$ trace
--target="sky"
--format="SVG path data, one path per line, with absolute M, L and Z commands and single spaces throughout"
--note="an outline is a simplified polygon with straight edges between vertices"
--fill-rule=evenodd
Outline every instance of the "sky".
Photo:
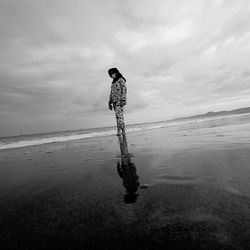
M 107 72 L 110 67 L 117 67 L 127 80 L 127 104 L 124 111 L 125 123 L 129 124 L 156 121 L 160 121 L 212 111 L 227 110 L 250 106 L 250 1 L 244 0 L 102 0 L 0 0 L 0 136 L 26 134 L 116 125 L 114 113 L 108 109 L 108 100 L 112 81 Z

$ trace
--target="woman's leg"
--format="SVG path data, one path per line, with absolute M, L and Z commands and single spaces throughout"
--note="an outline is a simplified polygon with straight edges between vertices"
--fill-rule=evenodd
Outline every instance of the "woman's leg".
M 117 133 L 118 135 L 122 133 L 120 132 L 123 132 L 125 127 L 123 113 L 123 107 L 118 105 L 113 105 L 115 106 L 114 108 L 116 117 L 117 125 Z

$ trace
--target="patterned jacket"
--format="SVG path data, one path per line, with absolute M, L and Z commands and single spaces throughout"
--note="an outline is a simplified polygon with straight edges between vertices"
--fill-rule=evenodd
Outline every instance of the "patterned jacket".
M 116 102 L 116 104 L 120 105 L 120 101 L 123 101 L 124 103 L 124 105 L 126 105 L 127 97 L 126 99 L 127 90 L 125 82 L 125 81 L 121 76 L 116 82 L 112 83 L 111 88 L 111 90 L 109 100 L 110 103 L 115 102 Z

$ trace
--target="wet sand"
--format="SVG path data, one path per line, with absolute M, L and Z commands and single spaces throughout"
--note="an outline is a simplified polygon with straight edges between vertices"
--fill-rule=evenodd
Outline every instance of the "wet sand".
M 250 156 L 249 123 L 221 126 L 214 121 L 202 125 L 192 124 L 127 134 L 127 143 L 113 136 L 47 144 L 36 146 L 4 150 L 0 151 L 0 236 L 2 249 L 141 249 L 250 249 Z

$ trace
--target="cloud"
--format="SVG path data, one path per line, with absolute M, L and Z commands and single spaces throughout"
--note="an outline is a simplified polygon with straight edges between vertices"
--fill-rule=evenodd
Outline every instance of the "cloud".
M 146 0 L 131 1 L 102 0 L 47 0 L 41 1 L 22 0 L 0 0 L 0 7 L 0 122 L 0 136 L 23 133 L 54 131 L 56 130 L 105 126 L 114 124 L 113 113 L 107 109 L 111 80 L 106 71 L 111 67 L 118 67 L 127 79 L 128 103 L 125 109 L 126 123 L 135 123 L 147 121 L 162 120 L 214 110 L 239 108 L 250 105 L 249 65 L 250 39 L 250 5 L 247 0 L 235 1 L 231 0 L 205 1 L 193 0 L 189 1 L 159 0 L 152 1 Z

